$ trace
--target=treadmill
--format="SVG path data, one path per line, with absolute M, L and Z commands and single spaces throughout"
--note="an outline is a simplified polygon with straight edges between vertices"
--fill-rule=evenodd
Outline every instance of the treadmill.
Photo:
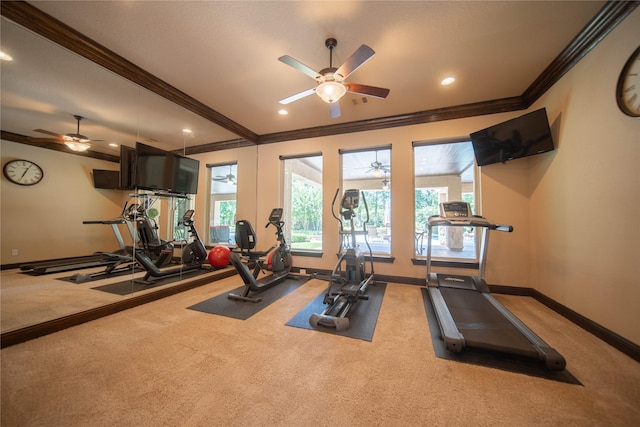
M 20 270 L 33 275 L 41 275 L 98 267 L 106 267 L 108 273 L 112 273 L 117 272 L 116 268 L 124 263 L 131 263 L 135 262 L 132 256 L 128 253 L 118 225 L 126 225 L 132 238 L 135 239 L 135 233 L 130 218 L 126 215 L 131 215 L 132 209 L 136 209 L 138 205 L 130 205 L 128 211 L 128 203 L 125 203 L 122 214 L 118 217 L 109 220 L 95 221 L 83 221 L 83 224 L 97 224 L 110 225 L 118 243 L 118 249 L 112 252 L 98 252 L 91 255 L 46 261 L 38 261 L 20 265 Z
M 484 278 L 489 236 L 491 231 L 512 232 L 512 226 L 492 224 L 481 216 L 472 215 L 469 203 L 463 202 L 442 202 L 440 206 L 440 214 L 428 218 L 427 233 L 428 238 L 427 251 L 427 284 L 428 294 L 435 313 L 446 349 L 452 352 L 462 352 L 465 347 L 476 348 L 525 357 L 541 361 L 548 370 L 561 371 L 566 367 L 565 359 L 538 336 L 497 300 L 492 296 Z M 434 227 L 446 227 L 447 237 L 451 244 L 450 251 L 462 250 L 463 242 L 462 234 L 463 229 L 452 229 L 452 227 L 472 227 L 482 234 L 477 277 L 431 272 L 432 255 L 432 234 Z

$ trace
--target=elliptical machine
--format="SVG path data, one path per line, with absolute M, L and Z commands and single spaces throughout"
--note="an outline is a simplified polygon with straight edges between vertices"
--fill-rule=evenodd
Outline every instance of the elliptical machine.
M 160 267 L 170 262 L 173 256 L 174 245 L 170 242 L 165 242 L 161 244 L 159 252 L 155 262 L 148 256 L 148 251 L 140 250 L 136 250 L 134 254 L 137 261 L 147 272 L 143 279 L 136 280 L 137 283 L 148 284 L 154 283 L 150 278 L 164 278 L 180 274 L 184 272 L 202 268 L 203 263 L 207 258 L 207 252 L 205 247 L 200 239 L 193 220 L 194 210 L 187 210 L 178 224 L 186 226 L 193 241 L 187 244 L 183 247 L 181 256 L 182 264 L 178 267 L 167 269 L 160 269 Z M 147 233 L 148 229 L 139 229 L 139 233 L 143 239 L 142 234 Z
M 278 242 L 266 251 L 254 251 L 257 241 L 255 233 L 249 221 L 241 220 L 236 222 L 235 238 L 238 249 L 229 255 L 229 260 L 243 280 L 245 288 L 241 295 L 230 293 L 228 299 L 257 303 L 261 302 L 263 298 L 251 296 L 251 293 L 259 293 L 280 283 L 287 278 L 291 278 L 290 273 L 292 265 L 292 259 L 289 246 L 286 241 L 283 230 L 284 223 L 281 219 L 283 212 L 283 208 L 273 208 L 265 228 L 271 225 L 275 227 Z M 258 279 L 259 273 L 270 270 L 273 273 Z M 244 258 L 253 268 L 253 273 L 242 260 Z
M 332 203 L 332 213 L 340 225 L 341 242 L 338 255 L 338 261 L 330 277 L 328 288 L 323 301 L 327 306 L 322 313 L 310 315 L 309 323 L 314 327 L 322 326 L 334 328 L 339 332 L 348 329 L 350 325 L 348 315 L 353 306 L 360 300 L 368 300 L 366 292 L 370 284 L 374 284 L 374 274 L 373 255 L 368 240 L 368 233 L 366 225 L 369 221 L 369 213 L 365 195 L 356 189 L 349 189 L 345 191 L 341 203 L 341 218 L 336 214 L 334 209 L 336 200 L 340 190 L 338 189 L 335 194 Z M 367 218 L 362 222 L 362 231 L 356 231 L 354 221 L 361 194 Z M 365 272 L 366 263 L 365 254 L 356 242 L 356 236 L 362 235 L 368 248 L 370 260 L 370 273 Z M 350 222 L 349 230 L 344 230 L 343 219 Z

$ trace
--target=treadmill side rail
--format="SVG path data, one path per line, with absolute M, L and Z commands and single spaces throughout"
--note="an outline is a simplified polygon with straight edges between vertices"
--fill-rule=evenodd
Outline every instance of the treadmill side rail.
M 482 293 L 482 295 L 507 319 L 528 339 L 539 355 L 539 359 L 545 362 L 545 366 L 550 370 L 564 370 L 566 366 L 566 362 L 562 355 L 550 346 L 536 334 L 518 318 L 491 295 Z
M 461 352 L 465 346 L 465 341 L 464 336 L 460 333 L 443 297 L 439 289 L 436 287 L 429 286 L 428 289 L 429 295 L 433 305 L 443 338 L 447 350 L 454 352 Z

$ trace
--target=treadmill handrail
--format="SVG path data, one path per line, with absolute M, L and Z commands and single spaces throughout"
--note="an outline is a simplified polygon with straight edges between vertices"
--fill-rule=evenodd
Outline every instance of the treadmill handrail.
M 482 217 L 476 216 L 471 217 L 449 218 L 445 218 L 438 215 L 428 217 L 428 226 L 439 226 L 478 227 L 488 228 L 492 230 L 507 232 L 513 232 L 513 226 L 509 225 L 496 224 L 492 224 Z
M 488 221 L 483 217 L 478 215 L 474 215 L 470 217 L 447 218 L 439 215 L 434 215 L 428 218 L 427 225 L 427 251 L 426 255 L 427 273 L 427 281 L 431 271 L 431 267 L 432 257 L 431 259 L 432 243 L 433 227 L 439 226 L 464 227 L 474 227 L 483 229 L 482 242 L 480 246 L 478 273 L 478 277 L 484 281 L 485 274 L 486 262 L 490 231 L 513 232 L 513 226 L 509 225 L 493 224 Z

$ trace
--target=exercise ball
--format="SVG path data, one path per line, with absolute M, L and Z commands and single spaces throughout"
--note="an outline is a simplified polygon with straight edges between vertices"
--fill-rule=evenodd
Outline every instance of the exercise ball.
M 208 255 L 208 260 L 210 265 L 217 268 L 226 267 L 229 263 L 229 255 L 231 251 L 228 247 L 222 245 L 218 245 L 211 249 Z

